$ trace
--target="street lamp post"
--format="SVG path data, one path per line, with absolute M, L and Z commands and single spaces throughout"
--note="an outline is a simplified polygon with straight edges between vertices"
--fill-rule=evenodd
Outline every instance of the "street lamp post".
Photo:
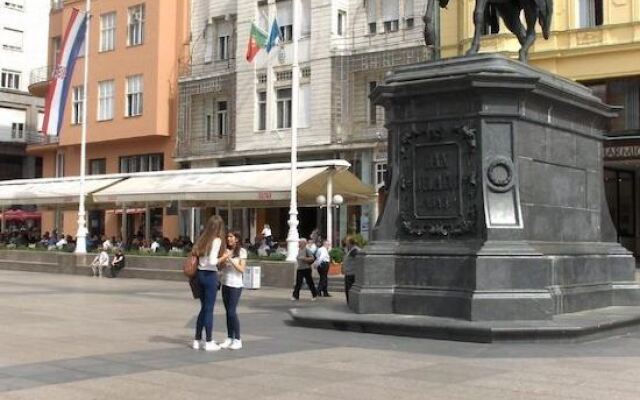
M 326 207 L 327 211 L 327 223 L 326 240 L 329 241 L 331 247 L 333 247 L 333 210 L 339 208 L 343 204 L 344 200 L 343 196 L 339 194 L 333 194 L 332 189 L 332 185 L 328 184 L 327 191 L 327 196 L 321 195 L 316 196 L 316 202 L 320 208 Z M 327 182 L 331 184 L 331 181 Z
M 300 5 L 299 0 L 293 0 L 293 40 L 292 69 L 291 130 L 291 176 L 290 197 L 291 197 L 288 223 L 289 229 L 287 240 L 287 261 L 296 261 L 298 253 L 298 248 L 299 236 L 298 227 L 299 223 L 298 219 L 297 200 L 297 140 L 299 100 L 299 73 L 298 50 L 300 31 L 300 20 L 299 15 Z
M 88 121 L 87 107 L 88 99 L 88 81 L 89 59 L 90 27 L 91 15 L 90 17 L 91 5 L 91 0 L 86 0 L 86 9 L 87 19 L 86 23 L 84 64 L 83 111 L 82 135 L 81 140 L 80 169 L 80 190 L 79 201 L 77 238 L 75 252 L 77 254 L 86 254 L 86 238 L 88 233 L 86 219 L 85 201 L 86 193 L 85 180 L 86 158 L 87 120 Z

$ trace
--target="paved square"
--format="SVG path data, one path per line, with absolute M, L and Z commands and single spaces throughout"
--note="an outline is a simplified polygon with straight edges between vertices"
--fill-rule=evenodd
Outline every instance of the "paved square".
M 481 344 L 450 342 L 301 328 L 287 325 L 290 291 L 271 289 L 243 292 L 240 311 L 244 350 L 209 353 L 188 349 L 199 304 L 190 298 L 186 283 L 127 279 L 96 279 L 74 276 L 0 271 L 0 399 L 210 399 L 214 398 L 299 400 L 330 399 L 612 399 L 640 399 L 640 330 L 625 336 L 574 344 Z M 222 341 L 226 331 L 222 303 L 219 297 L 216 305 L 215 338 Z M 312 303 L 305 292 L 296 307 L 313 307 L 324 302 L 343 302 L 342 295 Z

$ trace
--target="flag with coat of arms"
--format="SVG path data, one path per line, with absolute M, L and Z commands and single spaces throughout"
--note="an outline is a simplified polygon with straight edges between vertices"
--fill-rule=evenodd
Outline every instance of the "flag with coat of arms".
M 45 112 L 42 130 L 44 134 L 59 136 L 61 128 L 65 109 L 66 101 L 76 61 L 80 50 L 84 42 L 85 38 L 87 19 L 87 14 L 74 8 L 72 11 L 68 25 L 67 25 L 59 57 L 55 62 L 55 66 L 52 72 L 45 104 Z

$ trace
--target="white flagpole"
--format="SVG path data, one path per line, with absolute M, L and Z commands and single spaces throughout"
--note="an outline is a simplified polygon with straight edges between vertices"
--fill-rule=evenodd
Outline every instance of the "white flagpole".
M 299 0 L 293 0 L 293 29 L 292 80 L 292 101 L 291 124 L 291 181 L 290 196 L 291 198 L 289 216 L 289 230 L 287 240 L 287 261 L 296 261 L 298 253 L 299 232 L 298 227 L 299 223 L 298 219 L 297 200 L 297 139 L 299 103 L 299 78 L 300 80 L 298 45 L 300 34 L 300 5 Z
M 88 82 L 89 60 L 90 25 L 91 15 L 90 16 L 91 6 L 91 0 L 86 0 L 86 28 L 84 41 L 84 61 L 83 112 L 82 134 L 81 139 L 80 172 L 80 191 L 79 200 L 77 240 L 75 251 L 76 254 L 86 254 L 86 239 L 88 232 L 86 225 L 86 221 L 85 198 L 86 194 L 85 181 L 86 157 L 86 140 L 87 136 L 88 106 Z

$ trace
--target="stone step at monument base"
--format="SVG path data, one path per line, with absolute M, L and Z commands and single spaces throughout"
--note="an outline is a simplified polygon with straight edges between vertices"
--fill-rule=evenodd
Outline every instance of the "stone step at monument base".
M 293 325 L 306 327 L 398 336 L 403 336 L 444 340 L 485 343 L 500 342 L 536 342 L 540 341 L 561 342 L 580 342 L 621 335 L 640 329 L 640 306 L 625 306 L 609 307 L 575 313 L 555 315 L 552 320 L 538 321 L 469 321 L 457 319 L 416 315 L 390 314 L 354 314 L 346 305 L 305 308 L 294 308 L 289 311 Z

